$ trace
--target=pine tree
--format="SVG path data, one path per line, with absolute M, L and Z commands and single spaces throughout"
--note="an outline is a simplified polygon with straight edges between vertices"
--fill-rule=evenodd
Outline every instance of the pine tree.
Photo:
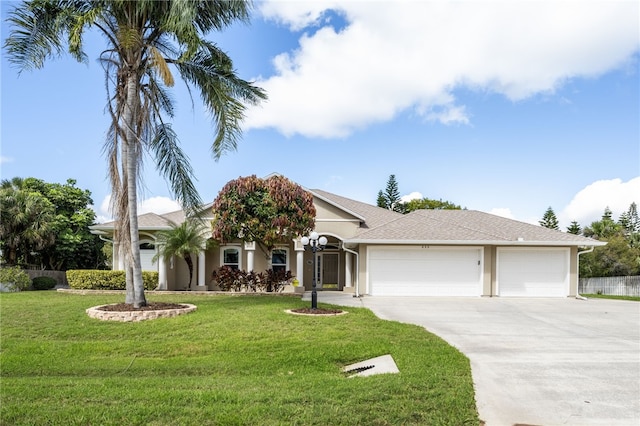
M 619 223 L 624 229 L 626 235 L 631 235 L 640 232 L 640 218 L 638 215 L 637 206 L 635 202 L 633 202 L 627 211 L 621 214 L 619 221 Z
M 582 231 L 582 229 L 576 220 L 572 221 L 570 226 L 568 227 L 567 228 L 567 232 L 571 234 L 578 235 L 580 235 Z
M 378 193 L 377 200 L 377 206 L 383 208 L 388 208 L 387 201 L 387 200 L 382 190 L 381 189 Z
M 558 221 L 554 212 L 552 208 L 550 206 L 546 211 L 544 215 L 542 220 L 538 222 L 542 226 L 550 229 L 559 230 Z
M 386 199 L 386 205 L 387 209 L 399 212 L 403 211 L 402 210 L 400 195 L 397 182 L 394 173 L 389 178 L 387 184 L 384 194 L 383 194 Z

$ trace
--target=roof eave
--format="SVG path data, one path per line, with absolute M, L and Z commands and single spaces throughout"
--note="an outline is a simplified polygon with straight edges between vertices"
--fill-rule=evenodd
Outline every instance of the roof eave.
M 489 245 L 494 246 L 546 246 L 563 247 L 572 246 L 580 247 L 603 246 L 608 243 L 600 241 L 588 241 L 584 242 L 572 241 L 554 241 L 500 240 L 419 240 L 397 239 L 364 239 L 354 238 L 345 240 L 344 243 L 351 244 L 388 244 L 399 245 L 444 245 L 485 246 Z

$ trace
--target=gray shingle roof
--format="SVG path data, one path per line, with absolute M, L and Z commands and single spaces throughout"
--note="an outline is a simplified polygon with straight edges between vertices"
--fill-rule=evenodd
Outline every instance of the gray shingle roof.
M 373 229 L 365 231 L 352 238 L 348 242 L 377 243 L 404 243 L 477 244 L 560 245 L 569 246 L 584 246 L 601 245 L 605 243 L 588 238 L 546 228 L 473 210 L 418 210 L 381 225 Z
M 418 210 L 405 215 L 318 189 L 309 190 L 318 198 L 323 199 L 362 220 L 360 232 L 346 241 L 351 243 L 388 244 L 455 244 L 538 245 L 573 246 L 598 246 L 606 243 L 595 240 L 473 210 Z M 139 230 L 147 230 L 170 229 L 171 222 L 180 223 L 185 219 L 184 212 L 181 210 L 161 215 L 150 213 L 139 215 Z M 95 225 L 90 229 L 101 230 L 113 230 L 115 222 Z M 204 216 L 210 215 L 211 203 L 203 207 Z

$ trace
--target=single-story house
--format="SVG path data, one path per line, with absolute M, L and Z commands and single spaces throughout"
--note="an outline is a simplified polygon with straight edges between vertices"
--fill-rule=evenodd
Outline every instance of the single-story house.
M 605 243 L 592 239 L 513 220 L 474 210 L 418 210 L 405 215 L 321 190 L 308 190 L 313 196 L 316 213 L 315 231 L 328 239 L 327 247 L 317 253 L 317 289 L 352 292 L 358 295 L 411 296 L 486 296 L 565 297 L 577 295 L 579 255 Z M 249 271 L 259 272 L 270 268 L 290 270 L 308 291 L 312 288 L 313 261 L 312 252 L 301 245 L 301 237 L 273 249 L 271 253 L 263 253 L 258 244 L 237 242 L 217 246 L 194 256 L 195 274 L 191 290 L 213 290 L 212 272 L 224 265 Z M 138 216 L 143 270 L 159 271 L 159 289 L 181 290 L 188 281 L 188 268 L 182 259 L 152 262 L 156 251 L 156 233 L 185 220 L 184 212 L 179 211 L 161 215 L 149 213 Z M 106 240 L 113 240 L 114 222 L 91 226 L 93 231 Z M 123 263 L 116 244 L 113 253 L 113 269 L 123 269 Z M 213 219 L 210 203 L 203 210 L 203 217 Z

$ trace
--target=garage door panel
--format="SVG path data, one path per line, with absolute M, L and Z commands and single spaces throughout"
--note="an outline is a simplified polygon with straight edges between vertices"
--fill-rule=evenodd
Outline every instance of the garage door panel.
M 477 248 L 444 249 L 437 248 L 376 247 L 369 250 L 369 275 L 370 291 L 371 295 L 426 296 L 478 296 L 481 292 L 481 249 Z
M 498 270 L 497 282 L 498 286 L 498 294 L 502 296 L 525 297 L 566 297 L 568 293 L 569 267 L 569 249 L 561 248 L 555 249 L 541 248 L 539 249 L 499 249 L 497 258 Z

